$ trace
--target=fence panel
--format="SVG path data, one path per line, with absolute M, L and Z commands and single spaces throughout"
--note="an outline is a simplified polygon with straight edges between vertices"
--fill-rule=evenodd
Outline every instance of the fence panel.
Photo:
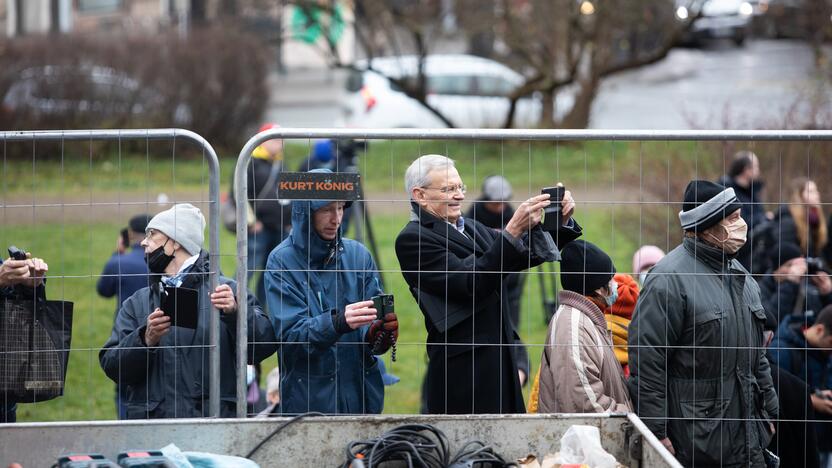
M 438 269 L 397 267 L 403 253 L 392 248 L 400 228 L 406 226 L 412 196 L 401 188 L 406 167 L 419 156 L 436 152 L 456 160 L 456 168 L 472 193 L 486 175 L 502 175 L 514 185 L 514 195 L 505 200 L 516 207 L 543 188 L 563 181 L 577 202 L 575 219 L 585 227 L 582 237 L 603 246 L 612 256 L 618 272 L 630 274 L 639 282 L 639 272 L 630 267 L 633 252 L 641 245 L 656 244 L 668 252 L 680 244 L 683 237 L 678 215 L 683 202 L 685 185 L 692 179 L 714 180 L 730 171 L 740 149 L 755 152 L 769 187 L 769 200 L 742 201 L 743 207 L 755 207 L 760 212 L 769 211 L 780 201 L 787 208 L 801 204 L 789 200 L 787 181 L 792 177 L 816 178 L 824 199 L 832 198 L 832 188 L 823 182 L 830 168 L 828 154 L 832 131 L 610 131 L 578 130 L 393 130 L 276 128 L 254 135 L 240 152 L 234 177 L 237 210 L 237 263 L 247 265 L 250 239 L 246 211 L 247 202 L 278 202 L 280 193 L 252 196 L 246 175 L 252 152 L 267 140 L 278 139 L 287 142 L 283 170 L 295 170 L 291 164 L 308 156 L 314 160 L 321 140 L 331 140 L 335 154 L 330 166 L 359 171 L 366 196 L 353 206 L 351 225 L 371 250 L 386 291 L 394 293 L 401 331 L 398 347 L 399 363 L 384 357 L 388 373 L 405 375 L 408 381 L 386 389 L 385 412 L 414 412 L 425 409 L 424 393 L 428 384 L 420 381 L 431 364 L 424 357 L 426 347 L 441 345 L 448 353 L 444 359 L 446 366 L 460 343 L 434 340 L 422 327 L 422 312 L 402 278 Z M 514 326 L 526 342 L 483 342 L 470 337 L 473 348 L 528 349 L 529 362 L 525 378 L 531 386 L 542 351 L 546 350 L 546 325 L 556 309 L 559 286 L 557 263 L 516 273 L 527 291 L 520 296 L 521 321 Z M 689 349 L 698 359 L 723 361 L 733 350 L 761 351 L 761 346 L 752 342 L 717 347 L 711 357 L 703 357 L 707 347 L 669 345 L 661 346 L 669 353 Z M 255 272 L 274 275 L 274 285 L 297 272 L 310 278 L 323 269 L 311 265 L 308 257 L 306 266 L 276 270 L 260 264 Z M 313 338 L 300 338 L 278 328 L 278 346 L 316 346 Z M 346 145 L 353 148 L 355 139 L 369 142 L 370 149 L 360 152 L 359 162 L 338 160 Z M 238 318 L 238 357 L 245 348 L 245 306 Z M 308 292 L 329 291 L 302 280 L 306 303 L 323 301 Z M 757 270 L 762 264 L 747 265 L 758 281 L 778 276 L 773 271 Z M 238 415 L 242 415 L 246 381 L 238 381 Z M 445 313 L 450 314 L 449 298 L 453 293 L 467 296 L 468 292 L 446 286 Z M 309 349 L 304 362 L 311 382 L 316 369 Z M 711 419 L 711 424 L 727 425 L 738 418 L 725 415 Z M 247 272 L 237 270 L 238 294 L 243 294 Z M 281 372 L 291 372 L 295 362 L 285 362 L 280 350 Z M 282 399 L 295 383 L 286 378 L 280 390 Z M 466 368 L 470 374 L 452 376 L 460 381 L 473 378 L 478 369 Z M 478 272 L 502 274 L 509 270 L 502 263 L 493 269 Z M 448 266 L 437 271 L 450 278 L 456 271 Z M 451 384 L 443 392 L 446 403 L 453 399 Z M 478 413 L 475 396 L 465 413 Z M 361 346 L 361 342 L 339 342 L 335 347 Z M 338 272 L 367 272 L 359 267 L 346 267 Z M 626 350 L 626 332 L 623 345 L 616 340 L 615 350 Z M 273 302 L 282 308 L 289 300 L 280 297 Z M 814 424 L 816 418 L 807 416 L 797 420 Z M 305 398 L 314 400 L 313 390 L 305 389 Z M 333 380 L 345 369 L 339 367 L 331 374 Z M 316 410 L 317 403 L 309 403 L 305 410 Z M 473 201 L 474 206 L 488 202 L 481 198 Z M 480 298 L 473 298 L 469 306 L 475 308 Z M 739 418 L 746 426 L 753 421 L 748 418 Z M 371 220 L 367 212 L 382 213 Z M 778 322 L 786 312 L 776 310 Z M 821 212 L 828 203 L 816 203 Z M 681 281 L 693 281 L 701 272 Z M 466 190 L 460 184 L 453 193 Z M 329 396 L 338 402 L 341 395 Z M 502 279 L 495 288 L 503 289 Z
M 208 207 L 209 257 L 209 279 L 212 289 L 216 287 L 219 268 L 219 232 L 218 227 L 219 163 L 213 147 L 200 135 L 184 129 L 131 129 L 127 130 L 73 130 L 0 132 L 4 167 L 3 202 L 4 226 L 18 216 L 31 216 L 32 223 L 39 226 L 17 233 L 28 237 L 15 236 L 12 242 L 24 246 L 37 240 L 53 227 L 43 225 L 42 218 L 49 224 L 55 224 L 60 231 L 52 234 L 52 241 L 60 243 L 64 235 L 89 237 L 89 256 L 104 251 L 95 229 L 76 226 L 77 217 L 89 217 L 113 223 L 112 217 L 152 206 L 168 204 L 169 196 L 165 193 L 177 189 L 177 176 L 184 178 L 180 185 L 208 186 L 207 199 L 203 193 L 198 200 L 191 200 L 192 194 L 183 200 L 197 204 L 203 203 Z M 56 275 L 47 275 L 62 286 L 61 295 L 70 300 L 76 299 L 84 284 L 99 275 L 79 274 L 78 270 L 70 274 Z M 219 375 L 219 318 L 215 308 L 209 326 L 209 371 L 212 376 Z M 75 335 L 83 334 L 104 343 L 106 336 L 96 336 L 97 330 L 89 329 L 95 321 L 82 315 L 86 311 L 75 309 Z M 182 153 L 194 150 L 202 155 L 202 167 L 195 169 L 196 181 L 188 180 L 190 167 L 186 158 L 180 160 L 185 171 L 177 171 L 177 149 Z M 219 416 L 219 379 L 209 379 L 208 414 Z M 170 144 L 170 173 L 165 173 L 166 165 L 155 160 L 155 145 Z M 92 378 L 94 364 L 90 358 L 88 382 L 90 391 L 96 391 L 97 379 Z M 90 411 L 77 415 L 74 409 L 68 419 L 91 419 Z M 117 145 L 114 153 L 99 154 L 100 148 L 107 144 Z M 150 201 L 150 189 L 162 189 L 156 200 Z M 61 261 L 74 256 L 60 248 Z M 74 349 L 70 351 L 93 353 L 97 348 Z M 173 186 L 161 186 L 161 180 L 172 180 Z M 51 288 L 47 288 L 47 298 L 54 299 Z M 24 162 L 32 155 L 28 171 Z M 199 174 L 207 169 L 207 181 Z M 145 157 L 130 157 L 137 152 Z M 76 242 L 67 243 L 78 249 Z M 144 199 L 138 194 L 144 189 Z M 70 366 L 69 372 L 79 372 Z M 30 181 L 32 186 L 22 187 Z

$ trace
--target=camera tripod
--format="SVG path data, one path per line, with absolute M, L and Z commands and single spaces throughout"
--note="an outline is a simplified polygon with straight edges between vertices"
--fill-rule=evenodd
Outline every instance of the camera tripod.
M 355 229 L 353 239 L 367 246 L 371 253 L 375 262 L 382 288 L 384 288 L 384 278 L 380 255 L 366 202 L 364 185 L 362 182 L 359 186 L 359 197 L 345 213 L 342 232 L 346 233 L 350 224 L 354 223 Z M 359 142 L 349 139 L 349 140 L 335 140 L 337 154 L 335 171 L 352 172 L 360 174 L 357 162 L 358 158 L 357 150 L 367 151 L 367 141 Z

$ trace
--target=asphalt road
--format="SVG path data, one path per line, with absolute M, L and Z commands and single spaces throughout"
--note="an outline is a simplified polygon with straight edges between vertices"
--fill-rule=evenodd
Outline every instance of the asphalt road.
M 813 57 L 812 51 L 805 43 L 785 40 L 747 41 L 745 47 L 736 47 L 729 43 L 715 43 L 704 49 L 674 49 L 665 60 L 654 65 L 616 75 L 604 81 L 592 108 L 591 127 L 603 129 L 675 129 L 698 128 L 709 129 L 777 126 L 786 111 L 815 89 Z
M 675 48 L 666 59 L 654 65 L 616 75 L 605 80 L 593 105 L 590 127 L 602 129 L 659 129 L 780 127 L 784 113 L 815 89 L 812 51 L 805 43 L 788 40 L 749 40 L 744 47 L 736 47 L 731 43 L 713 43 L 702 49 Z M 271 75 L 270 82 L 273 92 L 266 115 L 268 120 L 294 127 L 309 126 L 322 127 L 341 126 L 338 102 L 343 95 L 344 78 L 336 72 L 307 70 L 292 72 L 285 76 Z

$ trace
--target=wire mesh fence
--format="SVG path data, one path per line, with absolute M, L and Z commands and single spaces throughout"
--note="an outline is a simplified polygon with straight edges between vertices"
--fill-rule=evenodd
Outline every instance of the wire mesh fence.
M 241 151 L 235 176 L 237 199 L 263 204 L 284 202 L 279 188 L 271 197 L 254 196 L 245 173 L 251 152 L 268 139 L 301 140 L 307 169 L 326 140 L 333 154 L 318 166 L 361 172 L 362 198 L 329 218 L 320 211 L 337 199 L 295 200 L 289 239 L 255 264 L 265 279 L 266 301 L 278 343 L 280 412 L 371 413 L 378 412 L 477 413 L 636 411 L 659 437 L 674 443 L 678 458 L 692 464 L 762 463 L 763 451 L 775 431 L 785 437 L 825 430 L 824 417 L 812 414 L 815 399 L 798 392 L 784 398 L 778 365 L 802 376 L 807 389 L 827 389 L 826 382 L 812 382 L 812 364 L 785 363 L 783 354 L 805 353 L 808 346 L 776 341 L 772 350 L 764 338 L 812 329 L 832 290 L 824 272 L 829 250 L 821 240 L 829 191 L 821 175 L 828 172 L 828 132 L 752 132 L 440 131 L 382 131 L 276 129 L 254 136 Z M 338 328 L 346 310 L 355 307 L 354 318 L 370 314 L 361 303 L 383 292 L 393 294 L 399 331 L 394 361 L 390 353 L 374 356 L 367 345 L 371 317 L 355 328 Z M 545 241 L 534 237 L 540 190 L 561 182 L 575 204 L 562 204 L 563 227 L 549 232 L 561 252 L 558 261 L 547 263 Z M 237 220 L 237 264 L 249 262 L 249 243 L 259 241 L 243 217 Z M 789 418 L 778 412 L 777 392 L 787 401 L 803 397 L 803 410 Z M 826 300 L 796 299 L 786 312 L 784 290 L 794 286 Z M 326 236 L 326 220 L 351 226 L 339 237 Z M 798 256 L 806 266 L 802 273 L 780 268 Z M 803 449 L 803 461 L 824 453 L 822 436 L 818 448 Z M 731 193 L 716 185 L 688 185 L 691 180 L 720 181 Z M 656 252 L 669 256 L 654 270 Z M 810 230 L 790 229 L 789 217 Z M 341 240 L 357 235 L 363 247 Z M 355 138 L 369 145 L 356 152 Z M 361 261 L 367 252 L 378 264 Z
M 65 396 L 46 403 L 17 405 L 22 421 L 116 418 L 111 378 L 131 387 L 134 416 L 157 417 L 153 409 L 167 402 L 149 398 L 147 385 L 133 376 L 170 383 L 169 394 L 201 401 L 200 416 L 273 414 L 484 413 L 635 411 L 661 440 L 667 437 L 684 462 L 726 465 L 757 460 L 773 426 L 779 437 L 773 448 L 796 448 L 806 459 L 825 452 L 828 329 L 822 309 L 832 301 L 832 287 L 827 274 L 832 242 L 827 241 L 831 132 L 647 132 L 418 130 L 382 131 L 274 128 L 253 136 L 239 154 L 231 191 L 220 190 L 219 166 L 230 183 L 233 158 L 218 161 L 208 143 L 184 131 L 46 132 L 4 133 L 3 243 L 23 247 L 49 262 L 46 297 L 76 302 Z M 96 282 L 122 273 L 101 274 L 117 233 L 133 214 L 157 214 L 173 202 L 195 204 L 209 221 L 208 269 L 211 292 L 220 284 L 219 273 L 236 276 L 236 311 L 211 313 L 216 339 L 196 342 L 182 335 L 160 349 L 179 353 L 156 371 L 145 357 L 105 374 L 97 358 L 113 329 L 115 305 L 97 298 Z M 282 174 L 317 168 L 361 174 L 349 207 L 332 197 L 283 197 Z M 726 253 L 742 231 L 730 216 L 738 208 L 747 225 L 746 246 L 736 255 Z M 706 184 L 685 193 L 690 180 L 717 180 L 724 175 L 737 200 Z M 560 183 L 564 186 L 560 213 L 536 196 Z M 381 294 L 392 294 L 397 327 L 370 301 Z M 219 351 L 212 372 L 196 377 L 187 366 L 206 366 L 204 349 Z M 231 208 L 233 233 L 218 230 L 222 204 Z M 688 237 L 681 224 L 691 219 L 715 223 Z M 804 385 L 786 391 L 784 369 Z M 783 400 L 800 402 L 800 410 L 785 414 Z M 174 399 L 171 416 L 181 415 L 182 401 Z M 706 203 L 719 195 L 727 197 L 721 206 Z
M 21 247 L 37 258 L 43 258 L 48 266 L 46 285 L 38 293 L 24 289 L 23 295 L 45 294 L 45 298 L 70 301 L 75 304 L 71 348 L 58 350 L 70 352 L 63 397 L 35 405 L 17 405 L 17 413 L 22 420 L 75 420 L 98 419 L 114 414 L 105 410 L 124 404 L 124 393 L 114 393 L 99 363 L 99 353 L 110 335 L 121 303 L 134 291 L 149 284 L 142 247 L 138 246 L 145 232 L 127 232 L 128 219 L 140 213 L 149 214 L 170 207 L 171 201 L 193 203 L 209 215 L 209 238 L 204 245 L 208 266 L 205 270 L 208 283 L 216 283 L 219 247 L 215 199 L 219 192 L 219 165 L 214 149 L 201 136 L 186 130 L 143 130 L 112 130 L 5 132 L 1 134 L 4 173 L 2 237 L 4 245 Z M 218 388 L 208 376 L 215 375 L 220 356 L 216 345 L 218 322 L 206 311 L 200 338 L 189 343 L 203 358 L 199 380 L 206 390 L 201 401 L 206 414 L 218 414 Z M 143 381 L 153 367 L 153 358 L 144 361 L 141 371 L 123 356 L 142 349 L 117 340 L 120 355 L 114 357 L 115 375 L 139 375 L 135 382 Z M 3 393 L 3 418 L 14 418 L 16 401 L 29 401 Z M 5 277 L 4 302 L 14 295 L 13 282 Z M 105 303 L 99 296 L 117 297 L 118 304 Z M 13 376 L 19 367 L 5 369 Z M 148 407 L 155 403 L 148 397 L 145 401 Z M 43 317 L 36 313 L 37 322 L 43 322 Z

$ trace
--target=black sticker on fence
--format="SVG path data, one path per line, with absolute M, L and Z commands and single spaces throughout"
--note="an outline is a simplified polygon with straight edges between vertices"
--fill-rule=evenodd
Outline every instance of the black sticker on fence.
M 360 175 L 356 173 L 327 173 L 305 172 L 281 172 L 278 179 L 277 198 L 287 200 L 339 200 L 352 201 L 361 199 L 360 188 Z

